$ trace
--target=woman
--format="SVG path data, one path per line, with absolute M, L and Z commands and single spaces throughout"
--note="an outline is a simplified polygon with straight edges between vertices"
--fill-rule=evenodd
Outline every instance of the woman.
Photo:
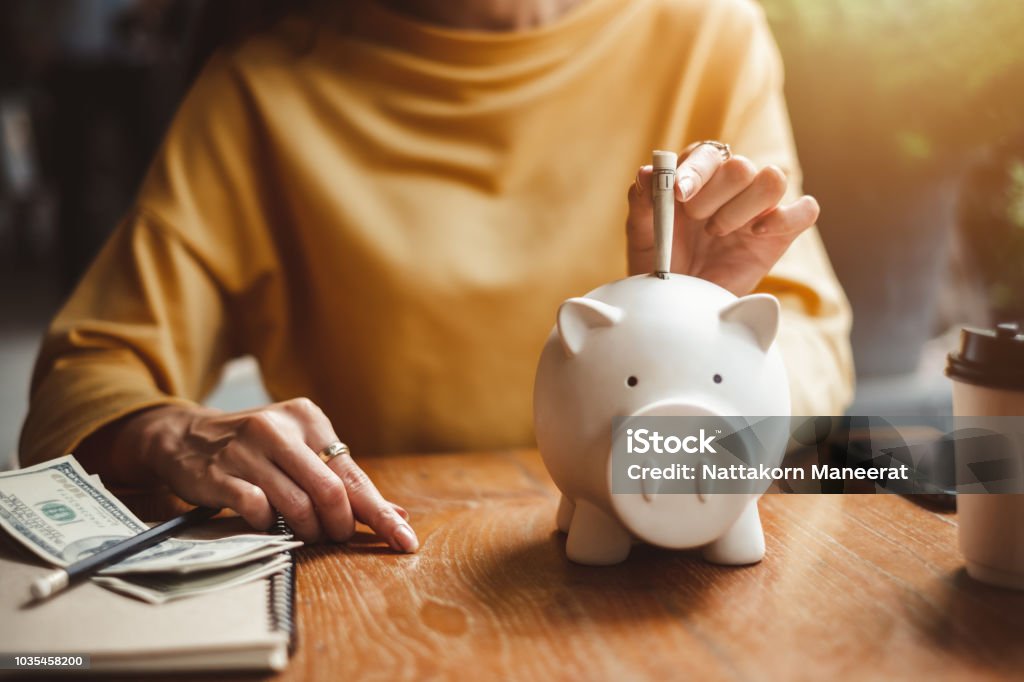
M 741 296 L 757 288 L 778 295 L 785 309 L 780 341 L 790 374 L 795 412 L 827 414 L 842 410 L 851 388 L 847 306 L 814 229 L 817 203 L 802 196 L 782 91 L 781 64 L 760 9 L 749 0 L 393 1 L 388 8 L 371 3 L 318 3 L 211 59 L 183 104 L 130 212 L 54 322 L 39 357 L 20 452 L 26 465 L 73 450 L 87 467 L 122 485 L 162 482 L 191 503 L 230 506 L 256 527 L 266 527 L 276 507 L 303 539 L 346 540 L 361 519 L 398 551 L 415 551 L 419 543 L 403 509 L 385 500 L 338 442 L 339 435 L 357 453 L 504 448 L 531 443 L 530 393 L 534 364 L 560 301 L 617 278 L 653 269 L 649 167 L 635 168 L 656 148 L 687 150 L 678 174 L 675 271 L 710 279 Z M 257 357 L 268 392 L 282 402 L 234 415 L 199 407 L 226 360 L 247 352 Z

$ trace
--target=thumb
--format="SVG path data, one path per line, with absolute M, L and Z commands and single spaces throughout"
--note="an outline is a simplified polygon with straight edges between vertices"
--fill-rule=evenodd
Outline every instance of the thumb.
M 627 194 L 628 210 L 626 225 L 628 273 L 632 275 L 650 272 L 654 265 L 653 206 L 651 196 L 651 186 L 654 168 L 650 165 L 645 165 L 638 170 L 635 181 L 631 186 Z

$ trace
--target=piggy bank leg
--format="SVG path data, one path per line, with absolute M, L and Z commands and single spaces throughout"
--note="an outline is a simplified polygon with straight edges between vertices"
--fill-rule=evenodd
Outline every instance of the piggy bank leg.
M 703 548 L 703 556 L 709 562 L 725 565 L 739 565 L 752 564 L 761 561 L 765 553 L 765 542 L 756 500 L 750 502 L 735 523 L 719 538 Z
M 577 500 L 570 524 L 566 544 L 566 554 L 570 561 L 586 565 L 610 565 L 619 563 L 627 559 L 631 546 L 631 537 L 620 523 L 586 500 Z
M 556 516 L 556 524 L 559 531 L 564 533 L 568 533 L 570 528 L 571 523 L 575 509 L 575 504 L 567 497 L 563 494 L 561 497 Z

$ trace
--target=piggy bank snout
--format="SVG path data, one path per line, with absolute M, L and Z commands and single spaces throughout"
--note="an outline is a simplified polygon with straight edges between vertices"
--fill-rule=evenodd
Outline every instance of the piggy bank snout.
M 610 458 L 627 457 L 618 464 L 638 458 L 643 459 L 645 465 L 684 463 L 727 458 L 732 461 L 746 463 L 758 458 L 758 453 L 763 449 L 749 423 L 743 417 L 729 416 L 709 406 L 680 401 L 660 401 L 646 405 L 628 416 L 614 420 Z M 644 489 L 645 497 L 649 499 L 653 489 Z
M 724 417 L 721 412 L 708 405 L 703 405 L 694 401 L 676 400 L 662 400 L 645 405 L 626 416 L 613 421 L 611 457 L 617 452 L 666 454 L 665 448 L 672 454 L 681 457 L 715 451 L 710 444 L 717 435 L 736 432 L 735 418 Z
M 608 471 L 611 507 L 619 522 L 635 536 L 663 547 L 676 548 L 697 547 L 711 542 L 728 529 L 755 495 L 763 491 L 748 486 L 703 479 L 704 465 L 725 464 L 747 464 L 762 457 L 765 450 L 748 422 L 743 417 L 727 416 L 711 407 L 688 401 L 668 400 L 647 405 L 615 423 Z M 691 473 L 689 479 L 680 474 L 687 466 Z M 674 473 L 652 477 L 650 471 Z
M 709 434 L 722 434 L 725 427 L 732 429 L 733 425 L 717 411 L 710 406 L 684 400 L 661 400 L 644 405 L 625 417 L 615 420 L 613 428 L 611 454 L 628 446 L 629 452 L 634 452 L 636 446 L 644 452 L 661 451 L 662 445 L 675 446 L 677 453 L 702 453 L 709 448 Z M 664 442 L 665 437 L 676 439 Z
M 647 404 L 633 411 L 630 417 L 716 417 L 721 413 L 710 405 L 702 404 L 697 401 L 692 401 L 677 399 L 665 399 Z

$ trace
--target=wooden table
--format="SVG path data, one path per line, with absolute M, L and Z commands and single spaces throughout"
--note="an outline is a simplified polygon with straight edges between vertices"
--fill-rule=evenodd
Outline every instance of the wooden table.
M 1020 679 L 1024 674 L 1024 595 L 976 584 L 964 574 L 956 546 L 956 518 L 890 495 L 768 495 L 760 502 L 767 540 L 767 558 L 755 567 L 725 568 L 705 564 L 696 554 L 636 547 L 627 563 L 602 569 L 572 565 L 564 557 L 564 538 L 553 530 L 557 495 L 535 451 L 480 454 L 388 457 L 361 462 L 385 495 L 408 508 L 423 546 L 417 555 L 397 555 L 367 534 L 347 546 L 314 546 L 300 550 L 297 587 L 299 649 L 280 680 L 435 679 L 725 679 L 729 680 L 866 679 Z

